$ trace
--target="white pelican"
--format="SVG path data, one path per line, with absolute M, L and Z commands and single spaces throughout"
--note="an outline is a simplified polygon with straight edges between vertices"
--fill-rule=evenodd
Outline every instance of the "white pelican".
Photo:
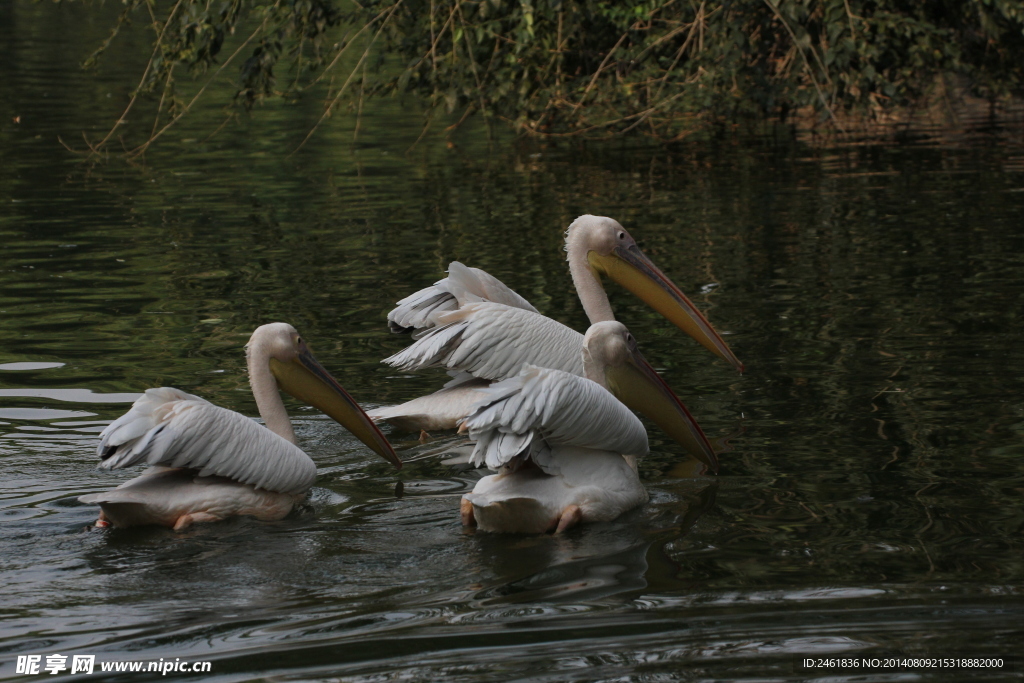
M 217 521 L 233 515 L 250 515 L 262 520 L 280 520 L 303 498 L 316 479 L 316 464 L 295 444 L 296 438 L 278 388 L 319 409 L 349 429 L 360 440 L 399 469 L 403 465 L 391 445 L 357 403 L 317 361 L 292 325 L 274 322 L 257 328 L 246 346 L 249 380 L 265 428 L 251 419 L 174 388 L 151 388 L 133 404 L 132 409 L 101 432 L 98 450 L 102 469 L 119 469 L 143 462 L 153 466 L 137 477 L 108 492 L 81 496 L 79 501 L 100 504 L 101 512 L 96 526 L 164 525 L 180 530 L 196 522 Z
M 480 392 L 489 382 L 511 378 L 528 364 L 561 370 L 582 376 L 581 350 L 584 335 L 537 312 L 528 302 L 488 273 L 452 262 L 448 277 L 398 302 L 388 318 L 392 331 L 413 330 L 418 338 L 412 345 L 383 361 L 406 371 L 441 366 L 457 376 L 440 391 L 403 404 L 369 411 L 374 419 L 387 421 L 404 430 L 453 428 L 481 396 Z M 704 346 L 742 371 L 743 367 L 726 343 L 680 289 L 656 267 L 619 223 L 611 218 L 586 215 L 578 217 L 566 231 L 566 251 L 573 282 L 591 324 L 615 319 L 599 277 L 604 274 L 624 286 Z
M 716 471 L 715 452 L 683 405 L 641 355 L 631 335 L 622 324 L 611 321 L 591 325 L 586 335 L 582 356 L 585 378 L 559 370 L 528 365 L 517 376 L 491 385 L 480 392 L 484 397 L 460 426 L 476 442 L 470 461 L 499 471 L 480 480 L 471 494 L 464 495 L 461 508 L 462 522 L 489 531 L 523 533 L 560 532 L 582 521 L 608 521 L 647 501 L 648 495 L 637 474 L 636 459 L 648 453 L 647 434 L 639 419 L 609 391 L 634 398 L 636 408 L 650 417 Z

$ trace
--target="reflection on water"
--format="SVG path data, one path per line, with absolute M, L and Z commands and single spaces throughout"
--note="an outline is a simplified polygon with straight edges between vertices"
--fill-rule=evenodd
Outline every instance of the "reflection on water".
M 6 363 L 0 364 L 0 371 L 16 371 L 39 370 L 62 367 L 64 363 L 30 362 L 15 362 L 13 363 Z
M 50 389 L 40 388 L 15 388 L 13 389 L 0 389 L 0 397 L 30 397 L 77 403 L 133 403 L 142 393 L 96 393 L 89 389 L 81 388 Z
M 401 670 L 414 679 L 804 678 L 794 663 L 808 654 L 1008 655 L 1020 643 L 1024 472 L 1024 341 L 1019 321 L 1024 298 L 1024 152 L 1007 144 L 868 146 L 819 151 L 772 140 L 676 148 L 527 147 L 467 132 L 452 150 L 431 140 L 406 153 L 419 131 L 418 114 L 382 102 L 355 147 L 343 122 L 291 159 L 283 156 L 308 129 L 310 103 L 267 109 L 205 143 L 198 133 L 219 111 L 204 111 L 139 166 L 77 164 L 54 140 L 116 115 L 125 71 L 102 71 L 89 80 L 68 76 L 105 24 L 79 7 L 19 2 L 0 5 L 0 108 L 0 240 L 0 461 L 1 675 L 12 674 L 15 653 L 95 653 L 101 658 L 209 658 L 222 679 L 346 677 L 376 681 Z M 694 478 L 672 442 L 652 428 L 652 454 L 640 464 L 652 503 L 611 523 L 588 526 L 561 537 L 515 537 L 463 531 L 457 502 L 482 474 L 449 459 L 464 443 L 457 435 L 393 436 L 407 467 L 397 474 L 336 424 L 288 400 L 300 443 L 318 463 L 319 478 L 308 505 L 279 523 L 233 520 L 176 533 L 163 529 L 86 532 L 97 512 L 76 497 L 110 488 L 134 473 L 95 471 L 96 434 L 147 386 L 173 385 L 250 416 L 257 413 L 244 373 L 243 345 L 257 324 L 284 319 L 301 329 L 325 366 L 366 406 L 402 401 L 438 387 L 444 374 L 405 375 L 378 364 L 408 340 L 387 333 L 384 315 L 393 301 L 439 278 L 450 259 L 487 269 L 553 316 L 581 330 L 587 322 L 570 285 L 560 242 L 567 223 L 584 211 L 615 216 L 629 228 L 648 254 L 701 305 L 748 367 L 738 376 L 620 289 L 609 288 L 615 310 L 711 435 L 729 441 L 719 478 Z M 68 37 L 68 54 L 48 50 L 54 35 Z

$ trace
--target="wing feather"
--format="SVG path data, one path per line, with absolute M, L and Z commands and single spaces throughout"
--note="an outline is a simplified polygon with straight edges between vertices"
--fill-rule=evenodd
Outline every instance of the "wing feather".
M 102 469 L 119 469 L 142 463 L 164 466 L 197 469 L 201 476 L 222 476 L 267 490 L 285 493 L 300 493 L 311 487 L 316 477 L 316 465 L 301 449 L 249 418 L 176 389 L 165 387 L 147 390 L 127 413 L 109 425 L 101 434 L 98 450 Z
M 388 315 L 388 324 L 392 332 L 413 332 L 419 334 L 438 325 L 437 318 L 442 314 L 456 310 L 464 304 L 486 301 L 503 304 L 537 313 L 536 309 L 524 298 L 492 275 L 480 269 L 468 267 L 456 260 L 449 264 L 448 277 L 397 302 L 396 306 Z
M 495 277 L 480 269 L 468 267 L 458 261 L 454 261 L 449 265 L 447 282 L 449 290 L 460 306 L 470 303 L 484 301 L 502 304 L 512 307 L 537 313 L 538 312 L 528 301 Z
M 582 352 L 583 335 L 558 322 L 534 312 L 498 303 L 479 302 L 466 304 L 459 309 L 439 317 L 440 326 L 428 331 L 407 348 L 383 361 L 404 370 L 415 370 L 440 366 L 450 370 L 463 371 L 482 379 L 502 380 L 515 376 L 527 364 L 561 370 L 583 376 Z
M 614 452 L 626 455 L 642 456 L 648 453 L 647 432 L 637 417 L 605 389 L 593 381 L 559 370 L 528 366 L 517 376 L 494 384 L 480 392 L 486 397 L 478 402 L 463 424 L 476 444 L 470 462 L 478 466 L 514 468 L 519 460 L 528 455 L 549 474 L 555 474 L 550 456 L 552 449 L 562 446 L 572 446 Z
M 395 308 L 387 314 L 388 324 L 391 331 L 396 333 L 413 332 L 430 328 L 435 325 L 431 320 L 432 314 L 455 310 L 459 307 L 457 300 L 448 289 L 447 277 L 430 286 L 420 290 L 398 301 Z

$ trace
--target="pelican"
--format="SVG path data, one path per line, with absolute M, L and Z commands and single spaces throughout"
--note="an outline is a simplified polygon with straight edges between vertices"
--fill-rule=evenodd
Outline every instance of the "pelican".
M 305 498 L 316 477 L 316 466 L 299 447 L 278 388 L 321 410 L 348 429 L 374 451 L 400 469 L 402 464 L 394 449 L 357 403 L 316 360 L 304 341 L 290 324 L 273 322 L 257 328 L 245 348 L 251 388 L 266 427 L 238 413 L 211 404 L 202 398 L 168 387 L 149 389 L 133 405 L 131 409 L 101 432 L 99 445 L 100 469 L 118 469 L 145 462 L 152 466 L 139 476 L 110 491 L 79 497 L 82 502 L 100 504 L 101 511 L 96 526 L 164 525 L 180 531 L 194 523 L 218 521 L 234 515 L 247 515 L 263 520 L 280 520 Z
M 462 523 L 488 531 L 522 533 L 561 532 L 583 521 L 609 521 L 649 499 L 637 473 L 637 458 L 648 454 L 648 438 L 642 423 L 614 394 L 634 398 L 635 406 L 717 472 L 717 458 L 702 431 L 673 392 L 641 355 L 632 336 L 620 322 L 608 321 L 594 324 L 587 331 L 581 356 L 585 377 L 559 370 L 528 365 L 516 376 L 479 390 L 484 397 L 459 427 L 476 443 L 469 462 L 499 471 L 481 479 L 461 503 Z
M 413 331 L 416 342 L 383 362 L 407 371 L 439 366 L 447 368 L 456 378 L 439 391 L 404 404 L 373 410 L 369 415 L 404 429 L 452 429 L 480 397 L 489 382 L 512 378 L 527 364 L 583 375 L 581 352 L 584 335 L 537 312 L 527 301 L 488 273 L 453 261 L 447 278 L 400 301 L 387 318 L 392 331 Z M 616 220 L 606 217 L 582 215 L 566 231 L 566 252 L 573 282 L 591 324 L 616 320 L 601 282 L 602 274 L 624 286 L 708 349 L 742 372 L 743 366 L 714 328 L 673 282 L 641 251 L 632 237 Z

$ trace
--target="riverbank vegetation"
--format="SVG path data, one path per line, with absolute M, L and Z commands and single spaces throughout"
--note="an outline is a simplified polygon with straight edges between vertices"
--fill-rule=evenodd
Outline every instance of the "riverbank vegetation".
M 990 113 L 1020 100 L 1024 85 L 1024 0 L 465 0 L 365 0 L 344 4 L 330 0 L 128 0 L 108 41 L 84 62 L 88 68 L 103 59 L 104 48 L 124 31 L 148 30 L 153 52 L 127 110 L 146 97 L 157 112 L 151 132 L 133 148 L 140 153 L 187 112 L 215 78 L 236 78 L 232 105 L 241 112 L 272 99 L 321 98 L 322 115 L 309 136 L 332 115 L 348 109 L 358 115 L 366 98 L 410 94 L 424 100 L 430 113 L 447 112 L 454 128 L 474 114 L 525 135 L 546 137 L 645 134 L 664 140 L 679 139 L 706 127 L 781 121 L 842 132 L 964 95 L 986 104 Z M 91 143 L 98 150 L 119 130 L 116 124 L 106 138 Z

